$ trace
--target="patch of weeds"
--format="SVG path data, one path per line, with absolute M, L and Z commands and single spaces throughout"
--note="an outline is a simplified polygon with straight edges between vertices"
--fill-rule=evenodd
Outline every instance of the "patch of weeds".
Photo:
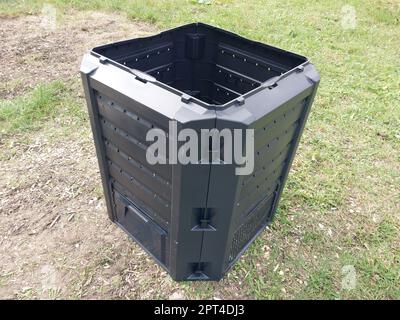
M 61 289 L 59 288 L 51 288 L 46 291 L 48 299 L 50 299 L 54 300 L 58 298 L 59 298 L 59 297 L 61 293 Z
M 8 281 L 13 274 L 12 272 L 8 272 L 10 273 L 6 273 L 0 274 L 0 287 L 5 286 Z
M 377 242 L 385 242 L 387 243 L 392 241 L 398 236 L 399 232 L 399 231 L 394 222 L 388 219 L 385 219 L 381 222 L 380 222 L 377 228 L 377 232 L 373 234 L 373 240 Z
M 104 194 L 104 193 L 103 189 L 101 185 L 97 185 L 97 187 L 96 185 L 92 191 L 93 194 L 99 198 L 103 196 Z
M 400 282 L 400 268 L 398 262 L 394 261 L 392 263 L 388 263 L 384 261 L 380 257 L 376 257 L 370 258 L 366 257 L 360 260 L 356 266 L 359 266 L 361 272 L 361 276 L 365 278 L 365 283 L 368 287 L 366 291 L 373 295 L 371 298 L 378 299 L 384 298 L 399 299 L 400 297 L 400 289 L 398 285 Z M 372 286 L 373 290 L 370 290 Z M 384 293 L 384 296 L 381 294 Z
M 26 300 L 30 300 L 34 299 L 38 296 L 38 292 L 33 288 L 28 287 L 26 288 L 22 288 L 21 292 L 17 293 L 17 299 Z
M 91 266 L 87 266 L 89 267 L 85 267 L 81 273 L 77 282 L 73 284 L 72 294 L 72 298 L 76 299 L 80 299 L 84 296 L 86 292 L 85 291 L 88 286 L 89 286 L 93 279 L 95 268 Z
M 279 230 L 282 235 L 285 235 L 292 231 L 294 226 L 294 222 L 290 220 L 287 212 L 284 212 L 278 208 L 275 214 L 274 221 L 270 224 L 270 228 L 273 230 Z
M 383 4 L 381 0 L 380 3 L 376 3 L 374 7 L 370 7 L 368 11 L 369 15 L 374 18 L 373 19 L 379 23 L 381 23 L 389 25 L 399 25 L 400 23 L 400 6 L 396 3 L 394 3 L 392 8 L 387 4 L 384 3 Z
M 353 245 L 356 243 L 363 245 L 367 244 L 369 246 L 378 247 L 382 245 L 386 245 L 390 243 L 395 240 L 399 233 L 399 231 L 394 221 L 386 217 L 380 222 L 376 225 L 370 225 L 370 227 L 366 229 L 364 225 L 359 227 L 354 234 L 351 234 L 346 238 L 348 245 Z
M 213 283 L 205 282 L 198 282 L 196 283 L 182 283 L 182 288 L 185 292 L 185 296 L 189 297 L 193 297 L 197 299 L 212 299 L 213 297 L 214 288 Z
M 324 262 L 319 265 L 315 269 L 310 271 L 308 275 L 307 285 L 305 291 L 308 295 L 314 298 L 327 299 L 333 299 L 338 297 L 335 285 L 336 279 L 334 271 L 331 266 L 331 265 L 326 262 Z
M 282 297 L 283 283 L 284 278 L 280 272 L 279 266 L 283 267 L 280 255 L 280 248 L 276 247 L 272 248 L 268 259 L 263 258 L 261 254 L 263 241 L 259 238 L 251 245 L 246 253 L 238 262 L 237 266 L 235 266 L 238 276 L 246 284 L 243 287 L 244 293 L 249 296 L 252 296 L 258 299 L 276 299 Z
M 48 84 L 43 84 L 39 85 L 26 95 L 10 100 L 0 100 L 0 136 L 6 136 L 39 128 L 43 122 L 48 119 L 57 117 L 61 113 L 72 116 L 79 121 L 85 118 L 83 110 L 74 98 L 67 85 L 59 81 L 55 81 Z
M 310 229 L 311 230 L 305 230 L 303 235 L 301 239 L 302 243 L 309 245 L 319 243 L 323 240 L 323 236 L 318 232 L 316 232 Z
M 400 299 L 400 288 L 398 285 L 400 282 L 400 250 L 398 253 L 388 257 L 387 255 L 381 256 L 377 250 L 370 250 L 372 252 L 364 251 L 363 254 L 355 255 L 350 253 L 346 253 L 341 256 L 342 262 L 347 265 L 354 265 L 355 270 L 357 275 L 355 288 L 353 290 L 346 292 L 342 290 L 342 294 L 349 297 L 355 297 L 367 299 Z

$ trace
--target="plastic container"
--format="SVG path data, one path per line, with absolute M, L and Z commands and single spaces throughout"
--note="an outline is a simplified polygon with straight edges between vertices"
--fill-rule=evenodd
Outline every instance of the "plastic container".
M 83 57 L 81 72 L 103 184 L 109 217 L 123 229 L 177 280 L 219 280 L 249 245 L 273 218 L 319 82 L 319 76 L 314 67 L 305 57 L 244 38 L 232 33 L 201 23 L 195 23 L 172 29 L 151 37 L 135 39 L 96 47 Z M 211 163 L 175 164 L 149 164 L 146 159 L 146 151 L 151 142 L 146 141 L 146 134 L 150 129 L 157 128 L 168 131 L 170 120 L 176 120 L 178 131 L 188 127 L 197 131 L 203 129 L 254 129 L 254 169 L 250 175 L 236 175 L 236 164 L 226 163 L 222 157 Z

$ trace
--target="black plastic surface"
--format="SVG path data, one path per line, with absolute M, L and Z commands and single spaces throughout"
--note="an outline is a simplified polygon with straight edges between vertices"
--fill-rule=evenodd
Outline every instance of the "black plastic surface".
M 159 34 L 155 36 L 141 39 L 136 39 L 94 48 L 93 51 L 101 55 L 130 68 L 142 71 L 152 76 L 156 79 L 191 96 L 199 99 L 209 104 L 219 105 L 224 104 L 258 87 L 265 81 L 282 74 L 305 62 L 306 58 L 256 42 L 251 41 L 216 28 L 201 24 L 192 24 Z
M 219 280 L 273 218 L 319 83 L 319 76 L 312 64 L 304 57 L 260 43 L 208 25 L 197 23 L 176 28 L 151 37 L 130 40 L 97 47 L 83 58 L 81 72 L 109 216 L 149 253 L 177 280 Z M 217 159 L 219 164 L 162 164 L 150 165 L 146 160 L 146 134 L 149 129 L 158 128 L 167 132 L 170 120 L 177 121 L 178 130 L 189 128 L 199 131 L 203 129 L 253 129 L 255 142 L 254 169 L 250 176 L 235 175 L 236 164 L 224 163 L 224 158 Z

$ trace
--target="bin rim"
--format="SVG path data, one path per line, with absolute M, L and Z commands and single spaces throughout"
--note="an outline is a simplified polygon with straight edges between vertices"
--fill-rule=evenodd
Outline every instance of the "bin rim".
M 146 37 L 139 37 L 120 41 L 95 47 L 89 50 L 89 54 L 99 59 L 102 64 L 110 64 L 130 73 L 142 82 L 150 82 L 181 97 L 181 101 L 185 103 L 195 103 L 205 108 L 213 110 L 223 110 L 235 105 L 243 105 L 246 99 L 262 91 L 272 89 L 278 85 L 278 82 L 294 73 L 302 72 L 307 65 L 311 64 L 310 60 L 306 57 L 277 47 L 266 44 L 262 42 L 246 38 L 238 34 L 201 22 L 196 22 L 183 25 Z M 255 45 L 260 45 L 287 55 L 290 55 L 305 61 L 278 76 L 269 79 L 263 82 L 257 87 L 223 104 L 211 104 L 203 101 L 158 80 L 145 72 L 135 69 L 130 68 L 105 56 L 102 55 L 95 51 L 96 50 L 112 45 L 122 44 L 135 39 L 144 39 L 149 38 L 155 35 L 159 35 L 176 30 L 177 30 L 193 26 L 200 26 L 212 29 L 214 29 L 227 35 L 234 36 L 238 38 L 249 42 Z

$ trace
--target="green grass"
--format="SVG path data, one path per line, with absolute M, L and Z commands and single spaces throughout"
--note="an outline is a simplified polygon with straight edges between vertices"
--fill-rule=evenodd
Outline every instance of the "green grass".
M 30 93 L 12 100 L 0 100 L 0 135 L 9 135 L 40 128 L 41 123 L 46 120 L 57 117 L 62 113 L 64 116 L 71 115 L 80 120 L 85 119 L 85 114 L 81 105 L 71 95 L 72 91 L 68 87 L 68 85 L 60 81 L 55 81 L 48 84 L 40 84 L 33 89 Z
M 53 4 L 59 9 L 59 13 L 68 14 L 68 9 L 113 11 L 166 28 L 193 21 L 202 21 L 228 29 L 241 35 L 305 55 L 315 64 L 321 75 L 321 83 L 274 223 L 249 249 L 221 283 L 181 284 L 187 296 L 193 298 L 211 298 L 217 293 L 223 297 L 235 297 L 235 293 L 251 298 L 399 299 L 400 267 L 400 217 L 400 62 L 399 58 L 400 38 L 400 5 L 398 1 L 304 1 L 260 1 L 218 0 L 209 5 L 202 5 L 193 0 L 183 1 L 138 0 L 134 1 L 66 0 L 19 1 L 13 7 L 8 0 L 0 3 L 0 13 L 10 15 L 40 13 L 43 3 Z M 70 104 L 72 94 L 59 83 L 37 87 L 30 95 L 1 103 L 0 112 L 1 131 L 9 133 L 35 128 L 42 120 L 54 117 L 63 106 Z M 356 288 L 347 290 L 341 287 L 342 268 L 347 265 L 354 266 L 357 274 Z M 343 29 L 341 10 L 344 5 L 353 5 L 358 21 L 354 29 Z M 149 287 L 158 279 L 147 279 Z M 73 113 L 79 118 L 81 112 Z

